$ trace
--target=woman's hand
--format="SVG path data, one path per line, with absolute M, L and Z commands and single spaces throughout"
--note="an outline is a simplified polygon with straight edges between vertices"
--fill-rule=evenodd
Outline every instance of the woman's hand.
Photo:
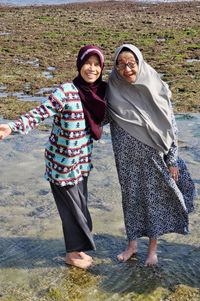
M 8 136 L 12 131 L 12 130 L 8 124 L 0 124 L 0 140 L 1 140 Z
M 172 176 L 175 181 L 178 181 L 178 177 L 179 173 L 178 167 L 174 166 L 168 166 L 169 169 Z

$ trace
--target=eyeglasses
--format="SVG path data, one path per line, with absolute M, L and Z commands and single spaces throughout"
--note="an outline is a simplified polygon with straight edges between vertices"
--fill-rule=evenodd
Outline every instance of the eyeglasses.
M 135 68 L 137 64 L 137 62 L 129 62 L 127 63 L 120 63 L 117 65 L 117 69 L 119 70 L 123 70 L 126 69 L 126 65 L 127 66 L 131 69 Z

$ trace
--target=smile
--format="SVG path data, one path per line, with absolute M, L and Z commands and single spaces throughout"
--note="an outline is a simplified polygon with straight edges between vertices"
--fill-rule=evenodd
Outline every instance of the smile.
M 86 76 L 90 78 L 97 76 L 95 75 L 97 74 L 92 73 L 86 74 Z

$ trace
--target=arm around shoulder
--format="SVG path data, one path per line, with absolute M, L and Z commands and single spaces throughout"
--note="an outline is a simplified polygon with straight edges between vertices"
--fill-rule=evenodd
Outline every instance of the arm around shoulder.
M 101 123 L 101 127 L 108 124 L 109 122 L 110 124 L 111 118 L 110 113 L 108 109 L 108 107 L 106 107 L 106 111 L 105 114 L 104 119 Z

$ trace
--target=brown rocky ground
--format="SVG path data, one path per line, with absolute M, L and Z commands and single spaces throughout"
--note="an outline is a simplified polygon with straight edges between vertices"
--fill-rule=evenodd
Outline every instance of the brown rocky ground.
M 0 79 L 0 92 L 22 92 L 26 95 L 34 95 L 42 88 L 53 87 L 64 81 L 72 79 L 76 74 L 75 62 L 77 53 L 80 47 L 88 43 L 97 45 L 103 50 L 106 58 L 104 73 L 106 79 L 112 67 L 112 58 L 117 47 L 123 43 L 132 43 L 141 49 L 146 60 L 162 74 L 162 79 L 168 82 L 173 93 L 173 100 L 176 112 L 199 111 L 200 107 L 199 63 L 200 57 L 199 32 L 199 11 L 200 5 L 199 1 L 189 2 L 165 3 L 123 2 L 107 1 L 109 2 L 78 3 L 54 6 L 26 7 L 6 7 L 0 6 L 0 66 L 1 70 Z M 0 114 L 8 118 L 13 118 L 37 103 L 26 103 L 17 101 L 17 96 L 10 96 L 6 98 L 0 98 Z M 50 79 L 44 72 L 48 71 L 49 66 L 53 75 Z
M 200 107 L 199 62 L 200 58 L 199 43 L 199 11 L 200 5 L 199 1 L 189 2 L 165 3 L 117 2 L 109 1 L 108 2 L 73 4 L 54 6 L 30 7 L 17 8 L 11 7 L 0 7 L 0 94 L 5 93 L 22 92 L 26 95 L 35 95 L 42 88 L 54 87 L 61 82 L 72 79 L 76 74 L 75 62 L 77 53 L 80 47 L 88 43 L 97 45 L 103 49 L 106 59 L 104 73 L 107 77 L 112 67 L 112 58 L 117 47 L 123 43 L 133 43 L 141 49 L 146 60 L 163 75 L 162 79 L 168 82 L 173 93 L 174 108 L 176 112 L 192 112 L 199 111 Z M 99 278 L 82 271 L 70 270 L 66 284 L 65 276 L 58 287 L 54 286 L 47 291 L 46 286 L 47 277 L 57 277 L 53 270 L 43 278 L 32 281 L 31 285 L 14 289 L 8 286 L 4 296 L 0 293 L 1 300 L 10 301 L 32 300 L 31 291 L 35 290 L 40 292 L 39 300 L 86 300 L 81 298 L 82 290 L 89 294 L 92 287 L 99 286 Z M 132 293 L 122 296 L 122 300 L 164 300 L 195 301 L 200 300 L 199 289 L 182 285 L 178 285 L 174 287 L 165 288 L 159 287 L 148 295 L 143 295 Z M 16 95 L 7 97 L 0 97 L 0 114 L 7 118 L 15 118 L 36 105 L 36 102 L 24 102 L 18 101 Z M 53 77 L 49 78 L 42 73 L 47 71 L 50 66 L 56 69 L 49 68 Z M 106 300 L 108 295 L 104 298 L 102 293 L 102 300 Z M 49 276 L 52 272 L 53 276 Z

